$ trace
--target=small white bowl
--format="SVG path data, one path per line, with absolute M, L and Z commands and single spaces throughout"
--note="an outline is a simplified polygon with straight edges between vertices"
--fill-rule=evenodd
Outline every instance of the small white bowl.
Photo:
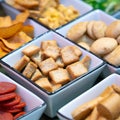
M 60 120 L 73 120 L 71 114 L 71 113 L 76 107 L 81 105 L 97 97 L 98 95 L 99 97 L 100 92 L 101 94 L 103 90 L 107 87 L 113 84 L 116 84 L 120 86 L 120 75 L 119 75 L 115 73 L 113 73 L 113 74 L 109 76 L 94 86 L 90 89 L 85 92 L 70 102 L 58 110 L 57 115 Z
M 26 114 L 22 115 L 19 119 L 20 120 L 38 120 L 40 119 L 42 115 L 45 110 L 46 106 L 46 104 L 43 100 L 33 93 L 27 89 L 25 88 L 21 85 L 15 82 L 15 81 L 4 74 L 0 72 L 0 82 L 9 82 L 15 84 L 17 86 L 16 90 L 17 94 L 19 94 L 24 102 L 26 103 L 25 110 Z
M 68 102 L 70 101 L 82 93 L 86 90 L 93 86 L 96 81 L 97 78 L 100 74 L 104 68 L 105 66 L 104 62 L 100 59 L 94 55 L 84 49 L 80 47 L 79 47 L 82 52 L 82 56 L 81 58 L 87 55 L 91 58 L 91 63 L 89 68 L 89 72 L 73 80 L 62 87 L 57 91 L 53 93 L 50 93 L 42 89 L 32 81 L 23 76 L 23 75 L 14 69 L 13 68 L 14 65 L 23 55 L 21 51 L 26 47 L 30 45 L 33 45 L 40 46 L 41 41 L 50 40 L 56 40 L 59 46 L 62 47 L 69 45 L 77 45 L 75 44 L 58 34 L 53 31 L 50 31 L 42 35 L 33 41 L 29 42 L 29 43 L 1 59 L 1 65 L 10 76 L 15 78 L 16 81 L 19 82 L 26 87 L 31 90 L 36 94 L 42 98 L 47 104 L 47 108 L 45 112 L 46 115 L 50 117 L 55 117 L 56 115 L 57 110 Z
M 66 35 L 69 29 L 74 25 L 82 21 L 90 21 L 95 20 L 99 21 L 100 20 L 104 22 L 108 25 L 112 22 L 116 20 L 116 18 L 112 17 L 114 16 L 109 15 L 106 13 L 98 9 L 99 10 L 94 10 L 85 15 L 84 16 L 77 19 L 71 22 L 65 26 L 62 27 L 56 30 L 56 32 L 57 32 L 64 36 L 64 37 L 68 37 Z M 106 68 L 103 70 L 102 75 L 103 79 L 104 78 L 111 74 L 112 73 L 116 73 L 114 72 L 119 73 L 120 73 L 120 67 L 115 67 L 117 66 L 112 65 L 105 61 L 107 65 L 106 64 Z

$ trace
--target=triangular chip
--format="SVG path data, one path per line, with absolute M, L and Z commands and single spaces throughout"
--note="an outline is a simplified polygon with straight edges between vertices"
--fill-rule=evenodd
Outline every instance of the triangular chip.
M 8 27 L 1 27 L 0 30 L 0 37 L 5 38 L 10 38 L 11 37 L 22 29 L 23 25 L 24 24 L 20 22 L 18 23 Z
M 7 17 L 0 17 L 0 27 L 7 27 L 12 25 L 12 20 L 10 16 L 5 16 Z
M 3 51 L 7 52 L 11 52 L 11 50 L 5 46 L 5 45 L 1 40 L 0 42 L 0 46 Z
M 13 24 L 19 23 L 20 22 L 24 23 L 27 19 L 29 15 L 29 11 L 27 10 L 24 12 L 20 13 L 17 15 L 15 20 L 13 20 Z
M 21 46 L 21 43 L 10 43 L 6 40 L 2 38 L 0 38 L 0 41 L 2 41 L 6 47 L 7 47 L 12 50 L 14 50 Z

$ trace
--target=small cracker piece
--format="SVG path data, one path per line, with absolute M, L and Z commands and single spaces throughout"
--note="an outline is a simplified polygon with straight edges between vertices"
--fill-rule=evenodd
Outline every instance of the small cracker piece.
M 30 45 L 32 46 L 29 46 L 22 50 L 22 53 L 25 55 L 29 56 L 29 57 L 37 53 L 38 51 L 39 53 L 40 47 L 34 45 Z
M 46 58 L 51 57 L 55 60 L 60 56 L 60 48 L 57 46 L 49 46 L 44 50 L 44 54 Z
M 79 54 L 81 53 L 79 49 L 75 49 L 77 48 L 73 46 L 67 46 L 61 49 L 61 54 L 62 60 L 65 65 L 68 65 L 75 62 L 79 60 Z M 80 52 L 78 55 L 78 50 Z
M 33 62 L 35 62 L 38 66 L 39 64 L 43 59 L 43 54 L 41 50 L 40 51 L 35 54 L 34 54 L 30 57 Z
M 70 75 L 72 79 L 74 79 L 88 72 L 88 69 L 83 65 L 85 64 L 83 64 L 79 61 L 77 62 L 76 62 L 72 64 L 67 66 L 66 68 Z
M 90 65 L 91 59 L 88 55 L 85 56 L 79 61 L 84 64 L 87 69 L 88 69 Z
M 19 71 L 20 71 L 27 65 L 30 60 L 29 57 L 28 57 L 25 55 L 18 61 L 17 62 L 13 67 L 15 69 Z
M 36 81 L 37 80 L 43 76 L 40 70 L 38 69 L 36 69 L 36 70 L 32 76 L 31 79 L 32 81 Z
M 52 85 L 49 81 L 47 77 L 42 77 L 44 78 L 41 78 L 38 80 L 34 82 L 42 88 L 50 92 L 52 91 Z
M 58 66 L 56 62 L 55 62 L 53 58 L 49 58 L 39 63 L 39 67 L 44 75 L 48 75 L 49 72 L 58 68 Z
M 54 84 L 64 84 L 70 81 L 70 77 L 66 69 L 60 68 L 56 69 L 58 70 L 54 70 L 50 72 L 49 71 L 49 75 Z
M 61 68 L 65 67 L 64 66 L 64 64 L 61 58 L 62 57 L 58 57 L 56 60 L 57 65 Z
M 54 92 L 61 88 L 62 86 L 62 84 L 55 84 L 53 85 L 52 86 L 52 92 Z
M 25 77 L 30 78 L 31 78 L 32 74 L 33 75 L 37 68 L 37 65 L 34 63 L 30 61 L 27 65 L 22 73 Z
M 57 41 L 55 40 L 49 40 L 45 41 L 42 41 L 40 47 L 43 51 L 44 50 L 49 46 L 58 46 L 57 43 Z

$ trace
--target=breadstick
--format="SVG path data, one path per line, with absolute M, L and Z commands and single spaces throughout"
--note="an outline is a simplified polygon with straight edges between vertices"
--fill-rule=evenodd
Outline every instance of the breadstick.
M 113 93 L 101 102 L 97 105 L 97 109 L 100 114 L 101 115 L 108 119 L 109 120 L 113 120 L 117 118 L 119 116 L 120 112 L 120 95 L 114 92 L 115 93 Z
M 72 113 L 71 113 L 73 118 L 75 119 L 73 120 L 82 120 L 86 118 L 92 111 L 95 106 L 101 101 L 103 100 L 103 97 L 98 97 L 94 99 L 80 106 L 78 106 L 75 110 L 74 109 Z

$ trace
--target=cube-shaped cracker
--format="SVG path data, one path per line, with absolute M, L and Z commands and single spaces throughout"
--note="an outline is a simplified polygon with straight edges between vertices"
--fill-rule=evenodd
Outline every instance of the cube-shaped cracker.
M 29 57 L 37 53 L 38 51 L 39 53 L 40 47 L 34 45 L 30 45 L 32 46 L 29 46 L 22 50 L 22 53 L 25 55 L 29 56 Z
M 41 46 L 40 46 L 42 50 L 44 50 L 49 46 L 57 46 L 57 41 L 55 40 L 46 40 L 48 41 L 43 41 L 41 42 Z
M 13 67 L 20 72 L 22 71 L 25 66 L 29 63 L 30 59 L 30 58 L 25 55 L 13 66 Z
M 36 71 L 37 67 L 38 66 L 34 63 L 30 61 L 25 68 L 22 74 L 26 77 L 29 78 L 31 78 L 35 71 Z
M 46 58 L 51 57 L 55 60 L 60 56 L 60 48 L 57 46 L 49 46 L 44 50 L 44 54 Z
M 39 63 L 39 67 L 44 75 L 48 75 L 49 72 L 58 68 L 58 66 L 56 62 L 55 62 L 53 58 L 49 58 Z
M 70 77 L 66 69 L 60 68 L 56 69 L 58 70 L 54 70 L 50 72 L 49 71 L 49 75 L 54 84 L 64 84 L 70 81 Z
M 74 46 L 67 46 L 61 49 L 61 54 L 62 60 L 65 65 L 68 65 L 75 62 L 79 60 L 80 56 L 80 52 L 82 54 L 80 50 L 75 48 Z
M 38 66 L 40 62 L 44 59 L 43 57 L 43 53 L 40 49 L 40 51 L 30 57 L 33 62 L 35 62 Z
M 58 66 L 59 67 L 63 68 L 64 66 L 64 64 L 61 58 L 62 57 L 58 57 L 56 60 L 56 62 Z
M 43 76 L 40 70 L 38 69 L 36 69 L 36 70 L 32 76 L 31 80 L 34 81 L 35 81 L 42 77 Z
M 77 62 L 76 62 L 72 64 L 67 66 L 66 68 L 70 75 L 72 79 L 74 79 L 88 72 L 88 70 L 84 65 L 84 64 L 79 61 Z
M 49 81 L 47 77 L 42 77 L 44 78 L 41 78 L 36 81 L 35 82 L 35 83 L 44 89 L 50 92 L 52 91 L 52 85 Z

